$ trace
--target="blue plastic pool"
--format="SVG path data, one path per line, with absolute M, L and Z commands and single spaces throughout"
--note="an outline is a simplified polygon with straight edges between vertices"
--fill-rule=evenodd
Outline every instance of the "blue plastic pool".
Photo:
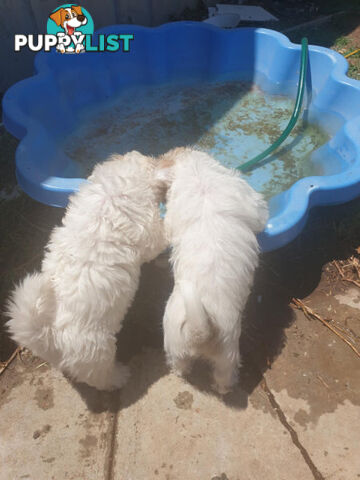
M 227 30 L 196 22 L 179 22 L 152 28 L 133 26 L 114 26 L 103 29 L 97 33 L 135 33 L 130 53 L 87 53 L 79 55 L 61 55 L 54 52 L 38 54 L 35 61 L 35 75 L 11 87 L 3 98 L 4 124 L 11 133 L 21 140 L 16 153 L 16 170 L 18 181 L 23 190 L 38 201 L 55 206 L 65 206 L 71 193 L 76 190 L 94 162 L 104 160 L 109 153 L 121 153 L 134 148 L 144 153 L 156 155 L 178 145 L 193 144 L 210 152 L 225 165 L 236 166 L 265 149 L 281 132 L 290 116 L 298 82 L 300 46 L 293 44 L 284 36 L 272 30 L 246 28 Z M 309 65 L 303 118 L 292 136 L 272 160 L 248 175 L 249 183 L 268 196 L 271 215 L 266 229 L 259 237 L 263 251 L 275 249 L 294 239 L 305 224 L 308 212 L 312 206 L 338 204 L 352 199 L 360 194 L 360 82 L 346 77 L 347 63 L 342 56 L 328 49 L 311 45 L 309 52 Z

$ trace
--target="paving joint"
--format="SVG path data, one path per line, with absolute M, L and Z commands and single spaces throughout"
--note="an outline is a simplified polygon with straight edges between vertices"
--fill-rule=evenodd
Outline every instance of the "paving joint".
M 277 416 L 281 423 L 290 435 L 293 444 L 299 451 L 310 470 L 315 480 L 325 480 L 325 478 L 317 468 L 311 458 L 309 454 L 300 441 L 297 433 L 293 427 L 289 423 L 285 415 L 275 397 L 268 386 L 264 375 L 261 382 L 261 386 Z
M 114 463 L 116 444 L 116 436 L 118 421 L 118 416 L 119 412 L 114 412 L 116 413 L 110 414 L 110 421 L 111 425 L 109 430 L 108 439 L 109 445 L 109 449 L 106 455 L 106 458 L 104 472 L 104 480 L 112 480 L 114 475 Z

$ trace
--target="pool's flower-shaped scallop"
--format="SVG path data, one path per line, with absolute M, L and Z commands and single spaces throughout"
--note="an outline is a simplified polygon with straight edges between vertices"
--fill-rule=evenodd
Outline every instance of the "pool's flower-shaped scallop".
M 275 93 L 295 96 L 299 72 L 300 46 L 293 44 L 283 35 L 271 30 L 246 28 L 226 30 L 198 22 L 177 22 L 154 28 L 118 25 L 102 29 L 98 34 L 123 33 L 134 34 L 130 52 L 85 53 L 81 55 L 60 55 L 55 52 L 39 53 L 35 60 L 35 75 L 16 84 L 9 89 L 3 98 L 3 121 L 8 131 L 21 140 L 16 153 L 16 171 L 19 184 L 31 197 L 49 205 L 66 206 L 69 195 L 76 190 L 82 181 L 78 166 L 67 157 L 62 147 L 64 140 L 78 126 L 83 110 L 109 99 L 130 86 L 193 81 L 205 82 L 209 80 L 235 78 L 275 86 Z M 346 77 L 347 63 L 342 56 L 326 48 L 310 46 L 307 85 L 307 103 L 309 119 L 317 123 L 331 134 L 331 140 L 321 148 L 321 176 L 306 177 L 299 180 L 288 189 L 270 200 L 270 218 L 266 229 L 259 237 L 263 251 L 275 249 L 294 239 L 304 226 L 310 207 L 317 205 L 329 205 L 349 201 L 360 194 L 360 82 Z

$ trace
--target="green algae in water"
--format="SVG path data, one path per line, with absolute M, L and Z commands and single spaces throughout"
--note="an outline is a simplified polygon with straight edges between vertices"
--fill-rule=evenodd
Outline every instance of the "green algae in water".
M 82 125 L 66 142 L 65 151 L 69 157 L 80 165 L 83 175 L 87 177 L 95 164 L 103 161 L 113 153 L 122 154 L 132 150 L 137 150 L 147 155 L 157 156 L 176 146 L 192 145 L 211 154 L 226 167 L 237 167 L 264 150 L 275 141 L 285 128 L 293 112 L 294 100 L 283 96 L 268 94 L 248 83 L 240 82 L 224 82 L 202 85 L 153 87 L 132 89 L 98 110 L 90 112 L 83 118 Z M 323 174 L 311 159 L 311 154 L 329 140 L 329 135 L 314 124 L 308 124 L 302 119 L 298 123 L 288 138 L 274 155 L 262 166 L 245 175 L 250 183 L 268 198 L 287 189 L 297 180 L 306 176 Z

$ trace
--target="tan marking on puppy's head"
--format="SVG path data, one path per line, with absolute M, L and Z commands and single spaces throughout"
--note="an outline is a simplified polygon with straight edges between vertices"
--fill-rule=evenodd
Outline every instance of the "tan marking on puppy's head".
M 151 187 L 155 193 L 157 202 L 163 202 L 165 199 L 166 190 L 163 184 L 158 180 L 157 175 L 157 167 L 159 162 L 158 158 L 143 154 L 138 151 L 134 150 L 125 154 L 125 155 L 137 160 L 138 164 L 146 171 L 149 176 L 149 179 Z
M 173 172 L 173 168 L 176 162 L 180 160 L 186 153 L 192 151 L 187 147 L 177 147 L 170 150 L 159 157 L 158 164 L 156 168 L 158 172 L 158 179 L 164 181 L 169 187 L 172 180 Z
M 164 154 L 160 157 L 159 166 L 159 168 L 167 168 L 173 166 L 177 160 L 179 160 L 186 152 L 190 150 L 188 147 L 175 147 Z
M 166 193 L 172 182 L 173 178 L 173 168 L 176 162 L 177 153 L 180 153 L 181 147 L 170 150 L 170 151 L 164 154 L 159 157 L 158 162 L 155 168 L 155 181 L 157 182 L 159 190 L 161 191 L 161 195 L 165 200 Z
M 165 156 L 161 156 L 163 157 L 159 157 L 159 160 L 157 166 L 158 169 L 163 169 L 170 168 L 175 165 L 175 161 L 173 158 Z

